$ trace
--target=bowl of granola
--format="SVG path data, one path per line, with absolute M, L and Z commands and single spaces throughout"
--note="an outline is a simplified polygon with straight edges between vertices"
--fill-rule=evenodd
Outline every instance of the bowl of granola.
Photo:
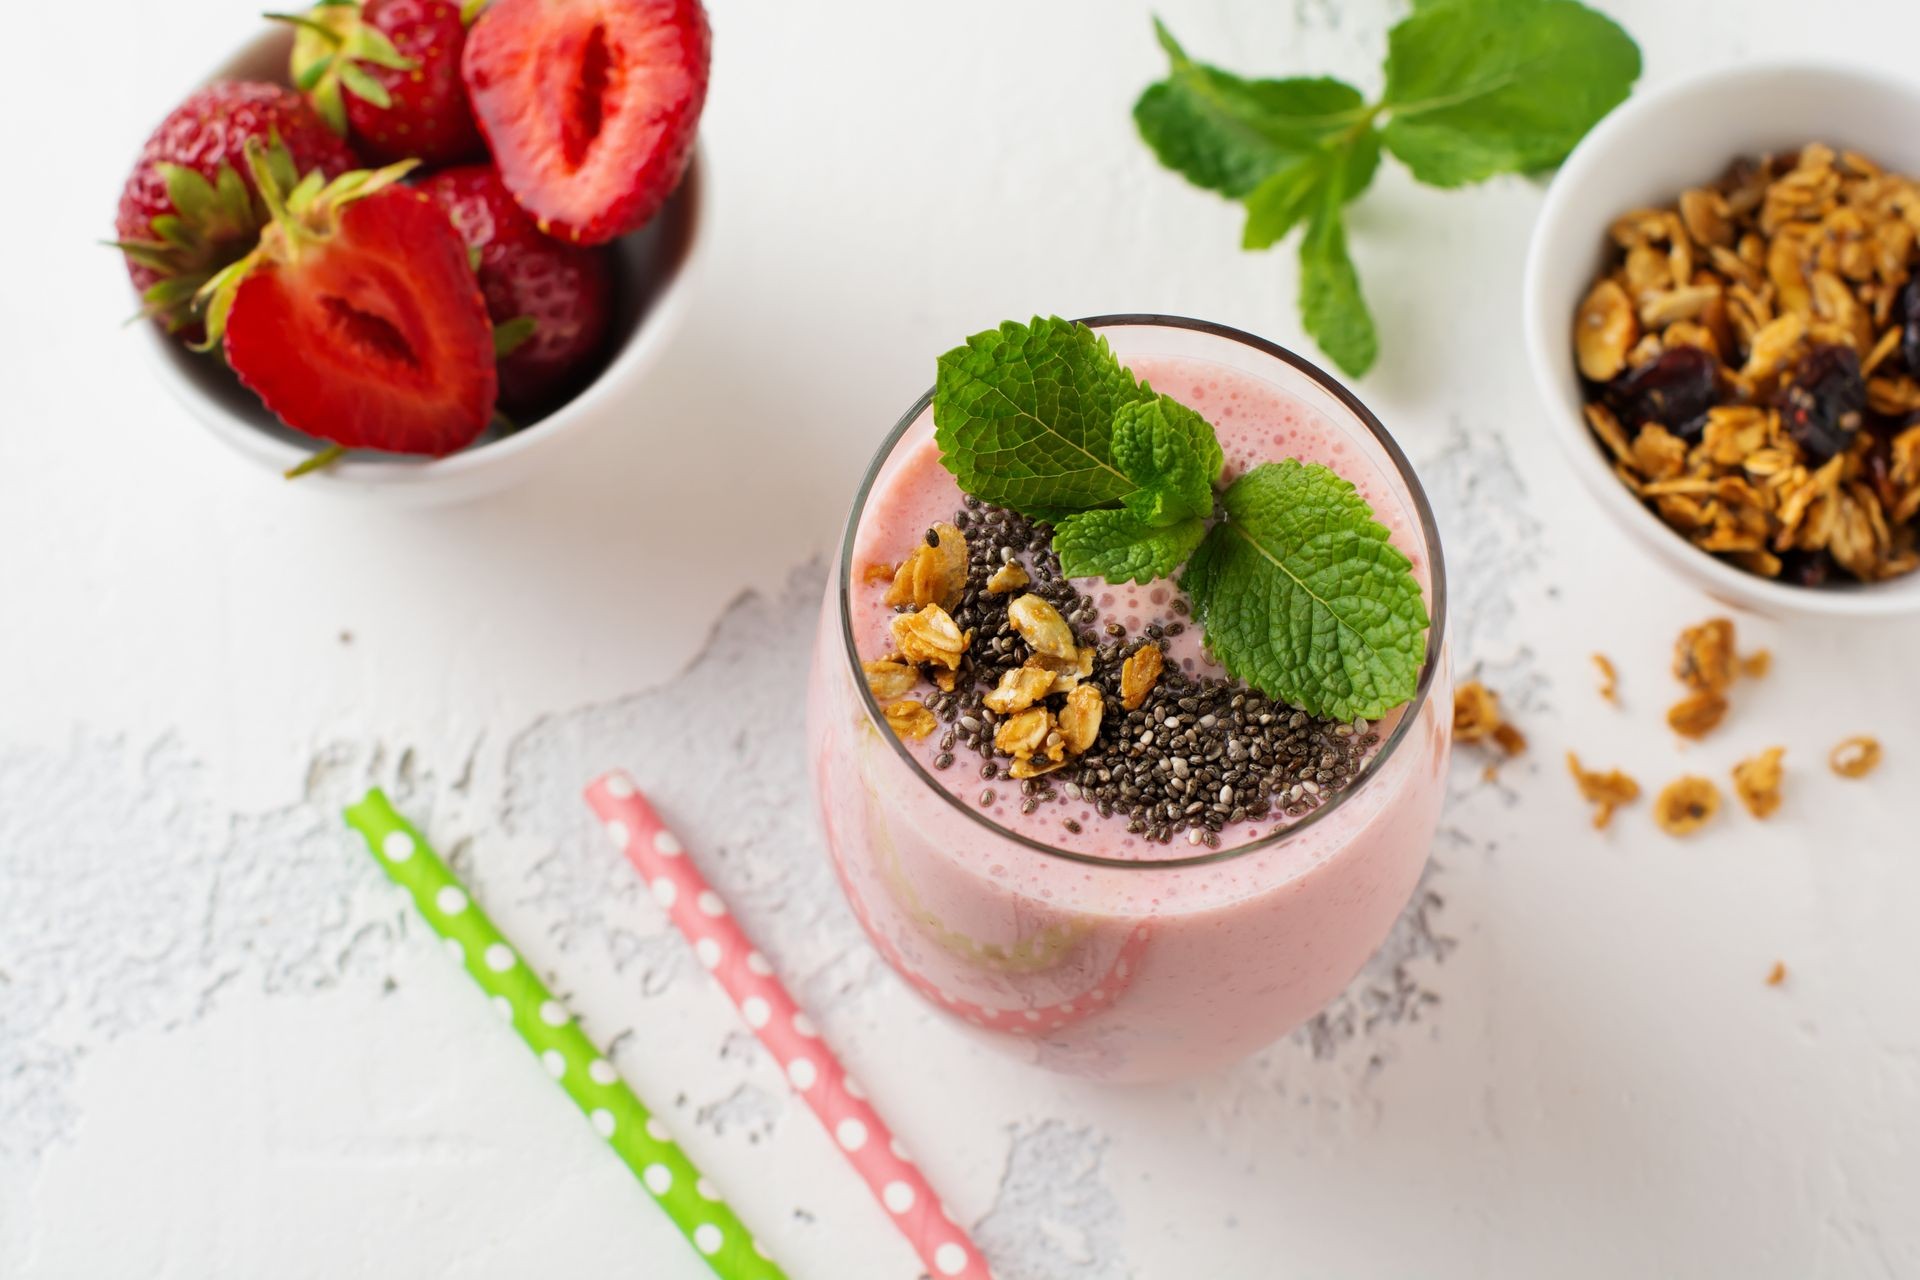
M 1920 132 L 1920 83 L 1856 68 L 1779 64 L 1719 71 L 1633 98 L 1586 137 L 1554 179 L 1531 243 L 1523 288 L 1528 354 L 1556 436 L 1583 483 L 1613 520 L 1667 564 L 1717 598 L 1770 615 L 1882 616 L 1920 612 Z

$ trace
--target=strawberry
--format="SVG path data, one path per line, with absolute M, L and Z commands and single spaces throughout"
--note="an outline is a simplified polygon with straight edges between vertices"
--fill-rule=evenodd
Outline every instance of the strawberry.
M 480 154 L 482 146 L 459 70 L 467 32 L 460 5 L 451 0 L 325 0 L 303 15 L 270 15 L 298 26 L 291 61 L 291 77 L 337 132 L 350 135 L 359 153 L 378 164 L 416 157 L 429 166 L 461 162 Z
M 248 151 L 272 215 L 255 252 L 211 281 L 207 324 L 211 341 L 224 341 L 227 360 L 236 375 L 289 427 L 336 445 L 323 458 L 349 447 L 443 456 L 471 443 L 491 422 L 497 393 L 492 331 L 464 244 L 445 214 L 423 195 L 394 185 L 412 164 L 347 174 L 326 185 L 312 176 L 288 193 L 265 171 L 257 148 Z
M 611 249 L 570 245 L 542 234 L 514 200 L 492 166 L 474 165 L 439 172 L 417 187 L 445 211 L 478 260 L 479 283 L 500 344 L 520 340 L 500 355 L 498 364 L 502 402 L 516 410 L 543 409 L 579 385 L 603 352 L 613 303 Z
M 579 243 L 598 244 L 635 229 L 654 216 L 678 183 L 688 162 L 707 88 L 711 38 L 700 0 L 494 0 L 469 31 L 462 68 L 476 116 L 508 188 L 544 232 Z
M 354 156 L 298 94 L 281 86 L 229 80 L 199 89 L 174 110 L 148 137 L 122 190 L 116 222 L 118 247 L 124 252 L 134 285 L 142 293 L 144 313 L 160 318 L 170 331 L 194 337 L 201 326 L 194 298 L 209 278 L 253 249 L 267 212 L 243 156 L 243 147 L 253 139 L 267 146 L 270 159 L 289 188 L 301 174 L 316 171 L 329 179 L 357 167 Z

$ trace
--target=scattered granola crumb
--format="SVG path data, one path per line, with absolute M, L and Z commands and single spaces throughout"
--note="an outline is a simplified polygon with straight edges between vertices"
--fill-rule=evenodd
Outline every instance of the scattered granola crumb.
M 1740 658 L 1740 673 L 1747 678 L 1758 679 L 1766 677 L 1770 673 L 1772 657 L 1770 650 L 1760 649 Z
M 1782 760 L 1784 747 L 1771 747 L 1736 764 L 1732 772 L 1735 794 L 1755 819 L 1766 819 L 1778 809 L 1781 802 Z
M 1655 804 L 1655 819 L 1661 829 L 1674 836 L 1690 835 L 1708 823 L 1719 811 L 1721 800 L 1717 787 L 1708 779 L 1694 775 L 1686 775 L 1668 784 L 1660 793 Z
M 1787 968 L 1783 961 L 1776 961 L 1770 970 L 1766 978 L 1766 984 L 1771 987 L 1779 987 L 1784 983 L 1787 977 Z
M 1455 689 L 1454 718 L 1454 734 L 1457 741 L 1468 743 L 1492 741 L 1508 756 L 1518 755 L 1525 750 L 1528 741 L 1520 730 L 1505 721 L 1499 708 L 1498 696 L 1477 680 L 1468 680 Z
M 1835 746 L 1829 754 L 1829 765 L 1833 772 L 1842 777 L 1857 779 L 1864 777 L 1873 771 L 1880 762 L 1883 754 L 1881 746 L 1875 738 L 1865 735 L 1858 735 L 1844 740 Z
M 1568 751 L 1567 757 L 1568 767 L 1578 786 L 1583 798 L 1596 806 L 1593 821 L 1594 829 L 1604 829 L 1609 825 L 1615 809 L 1635 801 L 1642 791 L 1636 780 L 1619 770 L 1601 772 L 1585 770 L 1575 752 Z
M 1611 660 L 1604 654 L 1595 652 L 1592 656 L 1592 660 L 1600 675 L 1599 695 L 1607 702 L 1615 705 L 1619 704 L 1617 671 Z
M 1736 675 L 1734 623 L 1729 618 L 1719 617 L 1682 630 L 1676 642 L 1673 669 L 1675 677 L 1695 691 L 1721 693 L 1732 684 Z
M 868 565 L 862 570 L 862 581 L 869 584 L 887 583 L 892 581 L 897 573 L 897 566 L 884 562 L 876 562 Z
M 1718 691 L 1702 690 L 1687 695 L 1669 709 L 1667 719 L 1670 728 L 1682 736 L 1695 739 L 1701 738 L 1721 722 L 1729 707 L 1727 700 Z

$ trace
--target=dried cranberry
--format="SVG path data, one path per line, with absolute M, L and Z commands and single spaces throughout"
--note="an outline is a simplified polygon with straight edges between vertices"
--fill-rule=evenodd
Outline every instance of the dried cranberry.
M 1780 580 L 1799 586 L 1817 587 L 1827 583 L 1835 566 L 1831 555 L 1825 550 L 1794 550 L 1783 553 Z
M 1707 411 L 1714 405 L 1716 388 L 1716 363 L 1713 357 L 1699 348 L 1682 345 L 1668 349 L 1651 360 L 1616 377 L 1607 390 L 1607 400 L 1623 422 L 1633 431 L 1650 422 L 1656 422 L 1686 441 L 1696 440 L 1703 430 Z
M 1857 354 L 1849 347 L 1832 343 L 1814 348 L 1798 362 L 1790 381 L 1782 389 L 1777 400 L 1787 431 L 1813 464 L 1820 464 L 1850 447 L 1860 429 L 1866 404 L 1866 389 Z
M 1920 275 L 1909 279 L 1899 299 L 1899 307 L 1903 328 L 1901 350 L 1907 372 L 1920 377 Z

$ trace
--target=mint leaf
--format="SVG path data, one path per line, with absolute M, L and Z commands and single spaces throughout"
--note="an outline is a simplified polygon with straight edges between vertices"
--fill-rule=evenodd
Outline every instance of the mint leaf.
M 1344 719 L 1377 717 L 1413 697 L 1423 659 L 1428 615 L 1409 561 L 1389 544 L 1388 534 L 1352 485 L 1324 466 L 1288 461 L 1261 465 L 1239 478 L 1223 496 L 1229 520 L 1215 527 L 1189 561 L 1179 583 L 1192 600 L 1211 649 L 1231 674 L 1311 714 Z
M 1344 372 L 1356 377 L 1365 373 L 1377 357 L 1378 343 L 1373 320 L 1361 293 L 1357 273 L 1348 252 L 1342 218 L 1344 172 L 1324 183 L 1300 247 L 1300 309 L 1305 329 Z
M 1069 516 L 1056 525 L 1053 546 L 1060 559 L 1062 570 L 1068 577 L 1099 577 L 1114 583 L 1130 581 L 1144 583 L 1169 576 L 1190 558 L 1207 534 L 1206 520 L 1195 515 L 1160 528 L 1149 524 L 1133 510 L 1097 510 Z
M 1134 119 L 1142 137 L 1164 165 L 1184 174 L 1194 184 L 1236 198 L 1341 132 L 1351 129 L 1371 114 L 1358 90 L 1333 78 L 1248 80 L 1191 60 L 1162 23 L 1155 21 L 1156 34 L 1170 61 L 1170 76 L 1146 89 L 1134 107 Z
M 1421 181 L 1446 188 L 1474 182 L 1502 173 L 1534 171 L 1557 164 L 1600 118 L 1626 98 L 1642 67 L 1638 46 L 1615 22 L 1573 0 L 1429 0 L 1390 31 L 1384 104 L 1393 114 L 1385 130 L 1385 144 Z
M 1139 488 L 1123 498 L 1125 506 L 1151 526 L 1166 527 L 1190 518 L 1210 516 L 1213 509 L 1213 485 L 1223 466 L 1224 456 L 1212 426 L 1201 414 L 1163 394 L 1153 400 L 1126 405 L 1115 415 L 1111 446 L 1116 463 Z
M 1381 146 L 1381 132 L 1370 127 L 1348 142 L 1307 153 L 1267 179 L 1244 198 L 1248 213 L 1241 247 L 1250 250 L 1264 249 L 1284 238 L 1294 226 L 1310 216 L 1327 183 L 1340 174 L 1343 185 L 1341 200 L 1348 203 L 1366 189 L 1379 165 Z
M 986 502 L 1006 506 L 1034 519 L 1052 520 L 1065 513 L 1114 504 L 1138 487 L 1115 461 L 1110 443 L 1116 413 L 1123 405 L 1152 400 L 1152 392 L 1141 385 L 1091 329 L 1058 318 L 1036 318 L 1026 327 L 1013 322 L 974 336 L 939 359 L 933 407 L 940 458 L 964 491 Z

